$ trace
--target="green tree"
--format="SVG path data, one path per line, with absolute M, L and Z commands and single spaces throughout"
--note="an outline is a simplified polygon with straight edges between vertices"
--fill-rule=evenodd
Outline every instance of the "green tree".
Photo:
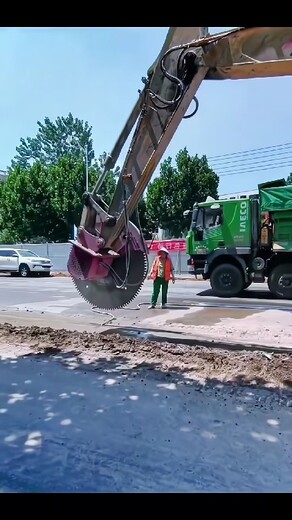
M 48 168 L 37 162 L 32 167 L 28 168 L 17 167 L 9 173 L 7 180 L 2 188 L 1 199 L 1 217 L 3 229 L 12 237 L 21 242 L 26 241 L 36 236 L 45 236 L 50 239 L 52 233 L 58 233 L 61 223 L 53 208 L 50 190 L 50 177 Z
M 0 244 L 6 244 L 4 245 L 14 244 L 18 242 L 18 237 L 10 231 L 6 229 L 2 229 L 2 227 L 1 226 L 0 237 Z
M 103 152 L 98 158 L 96 162 L 98 169 L 102 171 L 104 167 L 107 157 L 107 153 L 105 152 Z M 114 176 L 115 177 L 117 178 L 119 176 L 120 172 L 120 168 L 119 166 L 115 166 L 114 170 L 112 172 Z
M 70 156 L 61 158 L 57 166 L 50 167 L 52 200 L 52 204 L 55 211 L 63 221 L 67 230 L 67 240 L 72 232 L 73 225 L 78 226 L 80 222 L 81 215 L 83 207 L 82 196 L 85 190 L 84 164 L 82 160 L 76 161 Z M 116 181 L 113 171 L 109 171 L 103 184 L 100 193 L 107 204 L 109 204 L 114 192 Z M 89 191 L 91 191 L 96 183 L 101 172 L 98 162 L 96 162 L 94 166 L 90 167 L 88 172 L 89 176 Z
M 288 185 L 291 185 L 292 183 L 292 174 L 291 172 L 288 176 L 286 181 Z
M 138 208 L 139 218 L 142 231 L 145 239 L 148 240 L 152 238 L 152 233 L 156 231 L 156 226 L 155 222 L 152 222 L 147 210 L 146 200 L 143 198 L 139 201 Z
M 113 171 L 108 171 L 104 182 L 101 189 L 101 194 L 105 203 L 109 204 L 112 198 L 120 171 L 120 169 L 117 165 Z M 103 170 L 107 154 L 103 152 L 89 169 L 90 182 L 89 183 L 89 190 L 92 190 L 99 177 Z
M 163 161 L 160 168 L 160 176 L 151 183 L 148 188 L 146 202 L 148 215 L 153 222 L 157 221 L 160 227 L 169 231 L 173 237 L 180 237 L 185 228 L 185 223 L 183 217 L 183 211 L 192 208 L 195 202 L 201 202 L 205 200 L 208 195 L 217 199 L 218 195 L 219 176 L 209 167 L 206 156 L 198 157 L 198 155 L 190 156 L 186 148 L 178 152 L 175 158 L 175 166 L 172 165 L 172 160 L 170 157 Z
M 69 154 L 73 156 L 77 159 L 81 157 L 85 158 L 85 151 L 87 146 L 89 166 L 93 162 L 94 156 L 92 137 L 92 128 L 88 123 L 74 117 L 70 112 L 67 117 L 58 117 L 55 122 L 52 122 L 49 117 L 45 117 L 44 122 L 37 121 L 38 129 L 36 137 L 20 138 L 20 145 L 16 148 L 17 154 L 11 164 L 12 169 L 18 165 L 26 168 L 38 160 L 43 164 L 49 165 L 58 163 L 59 159 Z
M 85 190 L 85 179 L 84 162 L 81 157 L 77 160 L 73 155 L 62 156 L 56 165 L 44 165 L 39 161 L 26 168 L 17 166 L 9 172 L 8 178 L 2 187 L 1 192 L 0 220 L 6 237 L 11 237 L 16 241 L 25 242 L 39 240 L 66 242 L 72 235 L 74 225 L 79 226 L 82 209 L 82 195 Z M 116 182 L 113 172 L 109 172 L 100 192 L 106 203 L 110 202 Z M 97 163 L 89 169 L 89 189 L 91 190 L 100 175 L 100 169 Z

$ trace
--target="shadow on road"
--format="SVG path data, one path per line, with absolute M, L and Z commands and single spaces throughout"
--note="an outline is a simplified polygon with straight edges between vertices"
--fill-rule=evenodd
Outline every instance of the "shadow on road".
M 185 369 L 165 372 L 159 363 L 134 362 L 122 355 L 114 356 L 110 361 L 105 357 L 93 362 L 83 360 L 75 350 L 65 354 L 54 348 L 48 348 L 44 354 L 32 354 L 0 360 L 0 491 L 5 492 L 140 492 L 245 491 L 291 491 L 292 437 L 292 409 L 286 406 L 286 398 L 292 393 L 281 393 L 245 386 L 245 378 L 239 373 L 235 379 L 239 387 L 212 379 L 201 385 L 188 378 Z M 265 384 L 264 378 L 258 378 L 256 382 L 259 388 Z
M 264 300 L 277 300 L 277 299 L 281 300 L 281 298 L 276 298 L 272 293 L 268 291 L 258 290 L 244 290 L 236 297 L 239 298 L 249 299 Z M 208 289 L 197 293 L 197 296 L 204 296 L 218 298 L 218 297 L 214 295 L 212 289 Z M 229 298 L 226 296 L 224 296 L 225 299 Z

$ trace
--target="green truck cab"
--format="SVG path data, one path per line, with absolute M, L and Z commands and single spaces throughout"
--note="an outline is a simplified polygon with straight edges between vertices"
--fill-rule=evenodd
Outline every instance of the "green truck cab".
M 292 185 L 287 185 L 284 179 L 258 185 L 258 194 L 249 198 L 218 200 L 207 198 L 206 202 L 194 204 L 193 210 L 188 210 L 183 213 L 188 222 L 189 229 L 186 239 L 186 251 L 189 256 L 188 263 L 191 272 L 196 273 L 201 272 L 204 279 L 209 279 L 214 294 L 223 297 L 234 297 L 253 282 L 268 282 L 269 289 L 275 296 L 292 299 Z

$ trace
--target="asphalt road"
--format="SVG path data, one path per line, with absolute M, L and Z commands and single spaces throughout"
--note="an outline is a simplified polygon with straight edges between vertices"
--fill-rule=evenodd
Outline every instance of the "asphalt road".
M 50 313 L 55 315 L 73 317 L 92 316 L 92 307 L 81 298 L 72 283 L 70 278 L 36 278 L 20 279 L 7 276 L 0 276 L 0 311 L 29 311 L 39 313 Z M 264 284 L 255 284 L 245 291 L 240 298 L 221 299 L 213 296 L 208 282 L 200 280 L 187 279 L 189 280 L 177 280 L 176 284 L 170 285 L 169 294 L 169 306 L 182 306 L 187 305 L 210 306 L 251 308 L 270 309 L 292 309 L 292 301 L 286 300 L 274 300 Z M 139 296 L 129 306 L 127 310 L 136 309 L 138 304 L 146 306 L 150 300 L 152 285 L 150 281 L 145 281 Z M 125 309 L 113 312 L 118 315 L 125 312 Z
M 109 362 L 104 356 L 94 365 L 72 353 L 45 355 L 29 352 L 22 345 L 2 345 L 0 360 L 0 492 L 211 492 L 289 492 L 292 486 L 291 401 L 286 401 L 266 390 L 241 387 L 235 388 L 216 382 L 201 386 L 188 379 L 185 373 L 164 373 L 158 363 L 147 369 L 146 362 L 138 366 L 125 356 L 118 355 Z M 61 326 L 73 320 L 74 328 L 78 317 L 86 322 L 97 320 L 88 304 L 81 300 L 69 278 L 23 279 L 0 277 L 0 316 L 26 311 L 33 325 L 41 312 L 45 315 L 47 325 L 60 318 Z M 202 305 L 224 305 L 223 301 L 209 295 L 207 282 L 183 280 L 170 287 L 170 305 L 178 309 L 189 302 Z M 255 291 L 247 291 L 245 297 L 231 300 L 227 305 L 279 305 L 277 301 L 269 300 L 263 286 Z M 139 303 L 149 303 L 151 283 L 147 281 L 131 310 Z M 131 320 L 136 311 L 120 310 L 114 314 L 130 315 Z M 281 302 L 290 308 L 291 302 Z M 140 319 L 137 312 L 137 325 Z
M 121 356 L 92 365 L 84 364 L 76 356 L 59 354 L 48 356 L 31 354 L 5 358 L 2 351 L 0 363 L 0 492 L 70 492 L 290 492 L 292 487 L 291 406 L 266 390 L 240 387 L 236 389 L 221 384 L 202 386 L 188 380 L 185 374 L 164 375 L 156 365 L 150 371 L 133 365 Z

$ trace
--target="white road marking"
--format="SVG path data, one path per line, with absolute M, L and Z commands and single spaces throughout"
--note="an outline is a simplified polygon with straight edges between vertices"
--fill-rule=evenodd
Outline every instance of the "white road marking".
M 85 303 L 81 297 L 75 297 L 68 299 L 57 300 L 59 301 L 57 303 L 56 300 L 48 301 L 39 301 L 19 304 L 11 305 L 7 308 L 16 309 L 20 311 L 27 311 L 25 310 L 44 312 L 48 312 L 56 314 L 59 314 L 65 311 L 72 306 L 77 305 L 81 303 Z

